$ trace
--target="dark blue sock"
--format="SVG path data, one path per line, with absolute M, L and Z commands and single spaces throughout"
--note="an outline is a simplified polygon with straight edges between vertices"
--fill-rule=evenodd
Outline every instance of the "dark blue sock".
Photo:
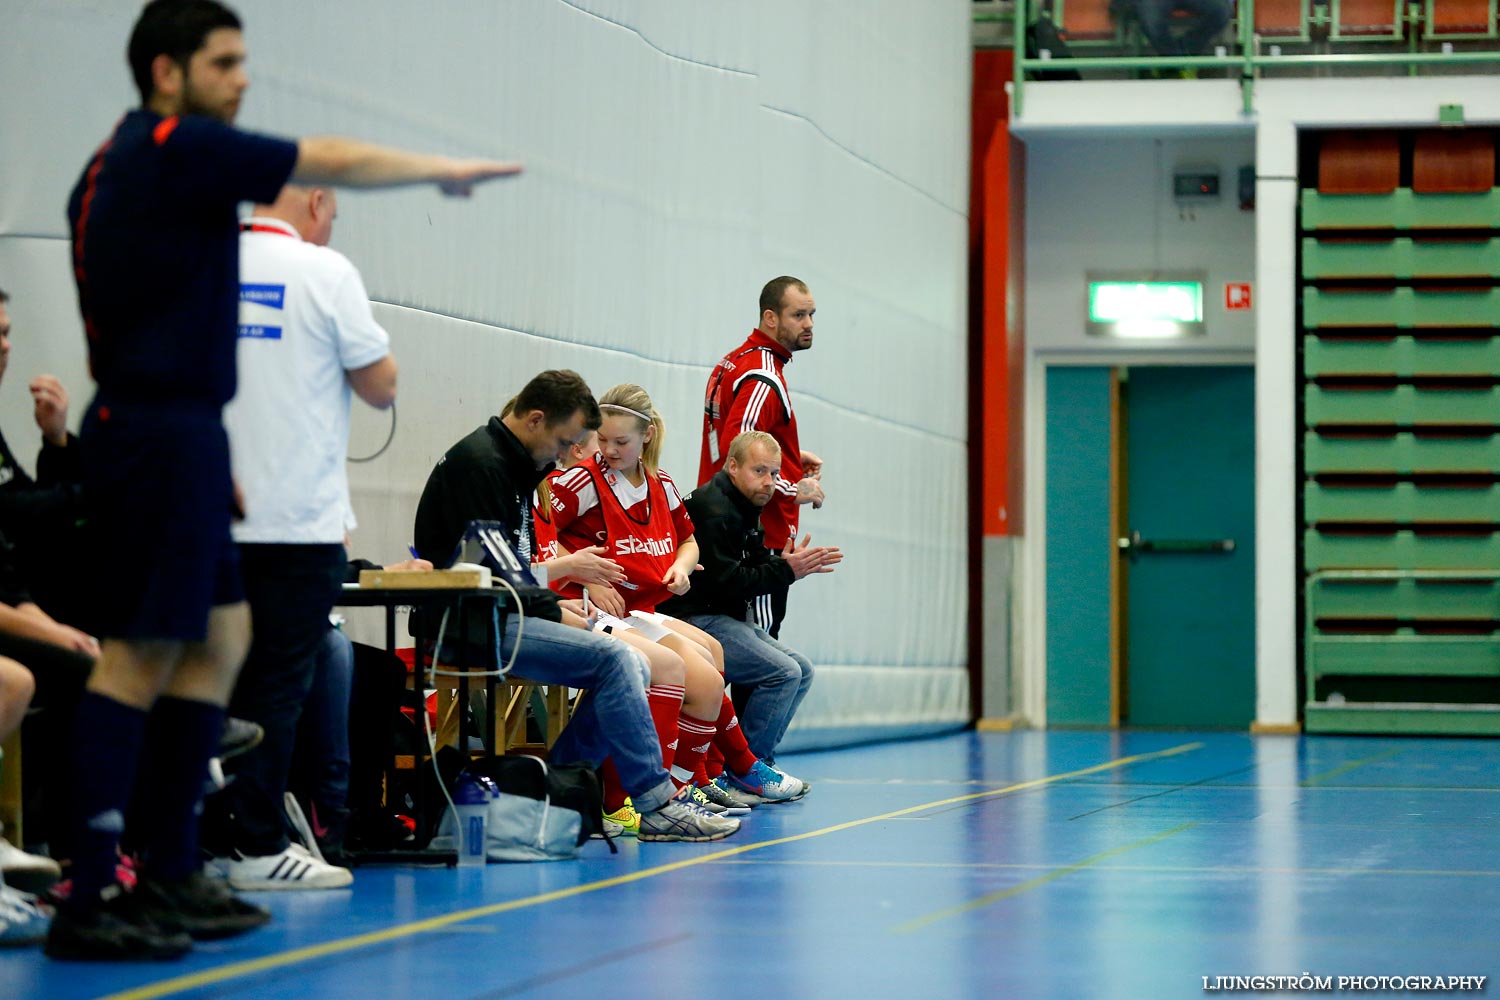
M 124 823 L 124 813 L 134 781 L 146 729 L 147 712 L 89 690 L 80 700 L 75 718 L 71 775 L 73 842 L 72 874 L 74 883 L 70 899 L 82 907 L 91 904 L 102 890 L 116 882 L 117 847 Z
M 210 758 L 216 754 L 221 737 L 225 712 L 222 707 L 199 701 L 164 696 L 159 698 L 152 712 L 143 759 L 144 774 L 150 777 L 141 787 L 138 835 L 142 850 L 144 870 L 160 880 L 184 879 L 199 867 L 199 811 Z

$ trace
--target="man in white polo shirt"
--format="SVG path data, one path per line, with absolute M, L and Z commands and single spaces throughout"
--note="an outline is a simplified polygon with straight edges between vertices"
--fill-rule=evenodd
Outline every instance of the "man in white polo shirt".
M 273 205 L 260 205 L 242 225 L 240 251 L 241 299 L 238 352 L 239 392 L 225 412 L 235 478 L 244 498 L 244 519 L 234 527 L 252 619 L 253 642 L 230 704 L 234 713 L 259 723 L 266 730 L 262 745 L 234 760 L 234 779 L 213 805 L 208 841 L 236 890 L 338 888 L 353 880 L 348 870 L 323 863 L 288 839 L 282 807 L 299 718 L 312 681 L 316 657 L 345 568 L 343 538 L 353 524 L 345 465 L 352 394 L 381 410 L 395 403 L 396 368 L 387 333 L 375 322 L 360 274 L 342 254 L 326 247 L 337 208 L 332 190 L 287 185 Z

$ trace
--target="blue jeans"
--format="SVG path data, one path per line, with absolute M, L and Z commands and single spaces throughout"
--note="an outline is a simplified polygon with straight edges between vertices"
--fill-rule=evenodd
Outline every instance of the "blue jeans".
M 566 685 L 588 691 L 549 753 L 551 759 L 564 762 L 588 761 L 597 766 L 606 757 L 612 757 L 623 786 L 640 812 L 655 811 L 677 791 L 662 764 L 660 744 L 647 706 L 644 659 L 619 641 L 554 622 L 527 617 L 513 672 L 537 683 Z M 508 617 L 501 642 L 502 663 L 508 662 L 516 646 L 519 616 Z
M 812 682 L 814 668 L 806 657 L 768 634 L 762 627 L 723 615 L 694 615 L 682 619 L 716 638 L 724 648 L 725 680 L 737 688 L 750 687 L 750 695 L 740 713 L 740 725 L 751 751 L 762 760 L 774 760 L 775 751 Z
M 350 738 L 350 712 L 354 666 L 353 644 L 342 630 L 329 625 L 317 654 L 314 679 L 304 704 L 298 732 L 294 771 L 305 785 L 307 797 L 321 808 L 342 809 L 346 807 L 351 763 Z

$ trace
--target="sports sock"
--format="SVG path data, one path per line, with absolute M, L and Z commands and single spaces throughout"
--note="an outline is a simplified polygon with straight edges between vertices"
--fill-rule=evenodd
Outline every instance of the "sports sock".
M 715 736 L 716 728 L 714 722 L 695 719 L 684 715 L 679 718 L 680 739 L 670 771 L 675 782 L 688 783 L 694 781 L 696 774 L 702 766 L 703 759 Z
M 724 772 L 724 755 L 716 744 L 710 747 L 704 761 L 705 769 L 705 777 L 710 780 L 719 777 Z
M 685 688 L 681 685 L 658 684 L 648 687 L 646 691 L 649 709 L 660 743 L 664 768 L 670 770 L 673 765 L 674 757 L 678 744 L 678 722 Z
M 749 749 L 739 725 L 732 701 L 726 693 L 723 698 L 721 710 L 717 723 L 717 732 L 714 743 L 722 752 L 726 765 L 737 775 L 745 775 L 758 760 Z
M 74 720 L 71 789 L 74 858 L 72 868 L 74 883 L 68 904 L 83 908 L 93 903 L 101 891 L 115 883 L 118 844 L 142 748 L 148 712 L 88 690 L 80 700 Z
M 627 795 L 621 784 L 619 776 L 614 764 L 612 758 L 606 758 L 599 769 L 602 787 L 603 810 L 606 814 L 615 812 L 624 806 Z
M 154 877 L 171 881 L 185 878 L 199 867 L 199 808 L 208 771 L 208 762 L 217 750 L 223 729 L 224 707 L 201 701 L 165 696 L 159 698 L 149 718 L 142 760 L 150 780 L 141 787 L 143 808 L 138 815 L 145 828 L 139 832 L 144 864 Z

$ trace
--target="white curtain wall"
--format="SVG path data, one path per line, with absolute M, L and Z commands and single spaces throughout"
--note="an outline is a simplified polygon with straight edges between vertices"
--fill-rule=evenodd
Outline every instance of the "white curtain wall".
M 434 151 L 525 160 L 524 178 L 480 190 L 472 200 L 445 200 L 429 189 L 343 196 L 333 244 L 360 266 L 401 367 L 398 432 L 388 453 L 353 470 L 356 554 L 388 561 L 404 557 L 416 501 L 433 461 L 544 367 L 575 367 L 599 391 L 624 380 L 646 385 L 669 420 L 664 466 L 686 484 L 695 478 L 701 393 L 711 365 L 755 326 L 759 286 L 782 272 L 806 279 L 818 301 L 817 343 L 788 369 L 804 445 L 826 459 L 827 506 L 803 517 L 816 542 L 841 545 L 848 555 L 839 572 L 797 584 L 783 637 L 810 655 L 820 673 L 788 742 L 806 747 L 967 722 L 965 514 L 965 335 L 970 65 L 969 0 L 739 3 L 512 0 L 315 4 L 260 0 L 242 3 L 252 83 L 239 124 L 284 135 L 335 133 Z M 136 5 L 108 0 L 27 0 L 7 10 L 0 52 L 0 287 L 10 292 L 15 331 L 10 374 L 0 392 L 0 424 L 25 462 L 35 453 L 25 381 L 42 370 L 58 373 L 74 391 L 74 427 L 90 392 L 69 268 L 63 206 L 78 170 L 134 96 L 122 55 Z M 356 408 L 351 452 L 371 452 L 385 439 L 388 416 Z M 356 620 L 357 637 L 376 639 L 372 621 Z

